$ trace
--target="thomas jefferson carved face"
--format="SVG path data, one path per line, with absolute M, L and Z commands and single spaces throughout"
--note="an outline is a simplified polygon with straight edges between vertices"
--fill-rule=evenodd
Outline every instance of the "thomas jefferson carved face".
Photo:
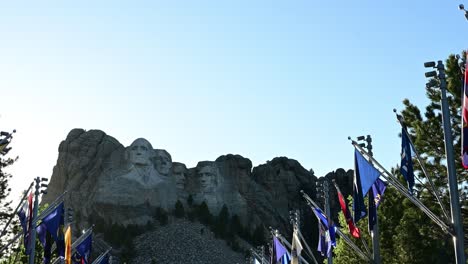
M 172 167 L 172 161 L 170 156 L 168 152 L 164 150 L 157 150 L 156 155 L 156 168 L 160 174 L 167 176 L 169 173 Z
M 216 166 L 210 165 L 204 165 L 198 172 L 198 174 L 201 190 L 206 193 L 213 193 L 216 188 L 218 184 L 217 178 L 218 176 L 218 171 Z
M 147 140 L 142 138 L 138 138 L 132 143 L 128 149 L 128 156 L 131 163 L 135 165 L 146 166 L 150 165 L 150 160 L 153 155 L 153 149 L 151 145 Z

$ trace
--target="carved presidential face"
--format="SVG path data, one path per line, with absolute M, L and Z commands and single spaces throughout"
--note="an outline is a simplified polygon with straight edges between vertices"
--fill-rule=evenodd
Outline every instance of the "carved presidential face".
M 199 170 L 198 175 L 199 180 L 201 189 L 204 192 L 214 192 L 214 191 L 218 184 L 217 177 L 218 171 L 216 167 L 212 165 L 205 165 Z
M 167 176 L 169 173 L 172 167 L 172 161 L 170 156 L 168 152 L 164 150 L 158 150 L 156 154 L 156 168 L 158 171 L 160 173 Z
M 142 138 L 138 138 L 132 143 L 128 149 L 128 154 L 129 160 L 132 164 L 137 165 L 147 166 L 150 165 L 150 160 L 153 155 L 153 149 L 151 145 L 147 140 Z
M 186 182 L 186 178 L 187 170 L 184 166 L 179 164 L 180 165 L 175 165 L 173 168 L 173 175 L 175 179 L 176 188 L 181 190 L 185 189 Z

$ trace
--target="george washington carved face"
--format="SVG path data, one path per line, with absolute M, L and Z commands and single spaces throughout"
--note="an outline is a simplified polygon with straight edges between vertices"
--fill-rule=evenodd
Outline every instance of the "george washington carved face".
M 147 140 L 142 138 L 138 138 L 131 144 L 127 150 L 128 156 L 129 161 L 134 165 L 147 166 L 151 164 L 151 159 L 154 155 L 152 146 L 151 145 Z

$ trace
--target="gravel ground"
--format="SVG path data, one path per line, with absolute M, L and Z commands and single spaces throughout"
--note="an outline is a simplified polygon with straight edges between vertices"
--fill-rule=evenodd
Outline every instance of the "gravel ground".
M 208 228 L 197 222 L 190 222 L 186 220 L 178 220 L 166 226 L 160 227 L 153 231 L 143 234 L 134 239 L 134 243 L 137 257 L 131 261 L 132 264 L 151 264 L 152 259 L 159 264 L 204 264 L 213 263 L 228 264 L 245 263 L 245 258 L 243 253 L 234 252 L 231 248 L 227 246 L 225 241 L 216 239 Z M 203 234 L 200 233 L 203 228 Z

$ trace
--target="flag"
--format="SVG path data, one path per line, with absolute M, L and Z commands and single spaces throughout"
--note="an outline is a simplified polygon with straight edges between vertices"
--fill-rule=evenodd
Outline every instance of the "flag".
M 356 223 L 361 219 L 367 215 L 367 211 L 364 202 L 364 198 L 367 193 L 375 181 L 380 175 L 380 172 L 367 161 L 357 149 L 355 149 L 355 168 L 353 184 L 353 201 L 354 219 L 354 223 Z
M 64 209 L 63 202 L 60 203 L 42 219 L 42 223 L 45 225 L 47 232 L 51 234 L 52 239 L 56 242 L 58 254 L 60 257 L 64 257 L 65 249 L 64 236 L 63 232 L 64 222 Z
M 327 255 L 327 249 L 326 238 L 325 236 L 326 230 L 321 223 L 318 224 L 319 228 L 319 235 L 317 251 L 319 251 L 323 257 L 324 256 Z
M 90 257 L 92 248 L 92 232 L 89 232 L 85 239 L 82 240 L 79 245 L 76 246 L 76 257 L 74 257 L 74 263 L 79 264 L 89 264 Z M 79 259 L 78 263 L 77 259 Z
M 319 221 L 319 235 L 322 228 L 325 239 L 325 241 L 321 244 L 320 244 L 322 241 L 322 237 L 319 238 L 319 250 L 323 255 L 324 250 L 323 252 L 324 247 L 326 247 L 326 252 L 327 256 L 331 256 L 331 254 L 332 246 L 336 248 L 336 226 L 330 221 L 328 221 L 327 216 L 323 214 L 323 212 L 318 208 L 314 208 L 313 211 L 314 213 L 317 217 Z
M 51 250 L 53 242 L 53 239 L 50 233 L 45 229 L 44 230 L 44 234 L 45 232 L 44 239 L 44 245 L 43 243 L 44 250 L 43 259 L 43 263 L 46 264 L 50 263 L 52 255 Z
M 406 130 L 404 126 L 402 129 L 402 139 L 401 164 L 400 171 L 407 182 L 409 191 L 411 194 L 413 193 L 414 181 L 413 163 L 412 158 L 412 149 L 410 141 L 406 132 Z
M 71 226 L 68 226 L 67 230 L 66 230 L 64 238 L 65 242 L 65 264 L 72 264 L 71 260 L 73 259 L 71 257 L 72 253 L 72 241 L 71 243 L 72 237 L 71 230 Z
M 349 230 L 351 235 L 356 238 L 360 238 L 360 232 L 359 228 L 355 225 L 352 217 L 345 199 L 338 186 L 335 183 L 335 187 L 337 191 L 338 196 L 341 209 L 348 225 Z
M 32 217 L 33 210 L 32 206 L 33 196 L 32 192 L 31 192 L 28 197 L 28 198 L 23 204 L 21 208 L 17 213 L 20 219 L 20 223 L 22 227 L 23 231 L 24 242 L 24 246 L 26 250 L 26 254 L 28 255 L 31 253 L 30 240 L 30 236 L 32 224 Z
M 383 194 L 385 191 L 387 186 L 386 183 L 379 178 L 378 178 L 372 186 L 372 191 L 376 208 L 378 207 L 381 201 Z
M 289 264 L 291 259 L 290 255 L 288 255 L 290 254 L 286 252 L 286 254 L 281 257 L 281 264 Z
M 299 262 L 299 257 L 303 248 L 303 247 L 300 241 L 297 228 L 294 228 L 292 239 L 291 254 L 291 264 L 298 264 Z
M 464 91 L 462 97 L 462 131 L 461 135 L 462 147 L 462 164 L 465 169 L 468 169 L 468 67 L 466 66 L 465 65 L 465 70 Z M 468 58 L 468 52 L 467 54 L 467 58 Z M 468 60 L 467 59 L 467 64 L 468 64 Z
M 283 256 L 288 254 L 286 249 L 276 237 L 274 237 L 273 240 L 273 255 L 272 257 L 274 261 L 273 264 L 275 264 L 279 261 L 280 261 Z
M 377 210 L 375 204 L 374 196 L 373 192 L 369 192 L 368 199 L 369 210 L 368 221 L 368 229 L 370 234 L 371 232 L 372 230 L 373 232 L 373 228 L 377 221 Z
M 62 202 L 56 206 L 49 214 L 42 219 L 42 223 L 46 226 L 47 230 L 52 236 L 52 237 L 56 242 L 59 238 L 60 232 L 59 233 L 60 226 L 63 221 L 64 216 L 63 211 L 63 202 Z
M 383 194 L 386 188 L 386 183 L 379 179 L 378 178 L 372 186 L 372 190 L 369 194 L 369 199 L 368 201 L 369 207 L 368 226 L 369 232 L 373 231 L 373 227 L 374 227 L 377 221 L 377 208 L 380 203 Z
M 320 208 L 314 208 L 313 211 L 316 216 L 317 217 L 319 221 L 324 227 L 328 228 L 329 226 L 328 220 L 326 215 L 322 212 Z

